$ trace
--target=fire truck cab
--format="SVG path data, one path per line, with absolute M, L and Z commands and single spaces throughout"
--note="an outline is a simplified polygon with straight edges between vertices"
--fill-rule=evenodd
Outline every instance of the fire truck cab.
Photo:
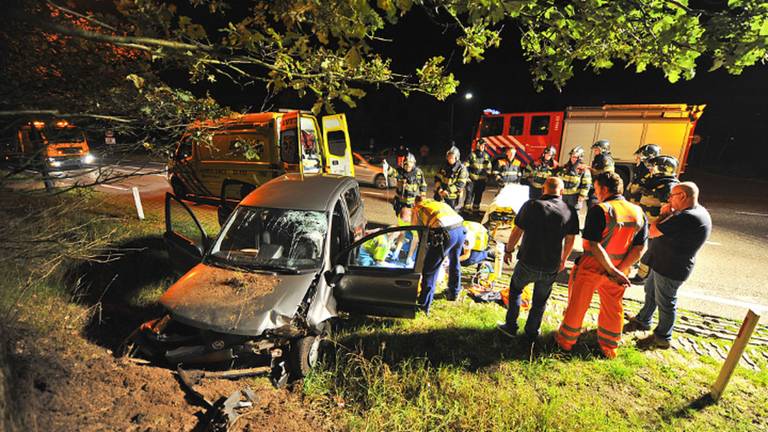
M 55 120 L 47 122 L 36 120 L 24 124 L 18 128 L 15 139 L 4 151 L 4 159 L 10 161 L 34 167 L 42 167 L 54 170 L 77 168 L 94 163 L 96 158 L 91 154 L 87 138 L 82 130 L 66 120 Z
M 192 125 L 182 138 L 168 164 L 168 180 L 176 196 L 187 199 L 208 200 L 226 200 L 236 202 L 260 185 L 285 173 L 317 174 L 324 173 L 354 176 L 354 167 L 345 114 L 323 116 L 319 125 L 317 118 L 310 113 L 293 110 L 285 112 L 269 112 L 242 114 Z
M 634 152 L 643 144 L 656 144 L 660 146 L 663 154 L 673 156 L 679 160 L 679 174 L 684 171 L 697 122 L 706 105 L 668 104 L 638 104 L 634 105 L 606 105 L 595 107 L 567 107 L 565 111 L 549 112 L 498 113 L 487 109 L 481 117 L 477 133 L 472 142 L 473 150 L 479 138 L 485 138 L 486 150 L 493 157 L 501 157 L 507 147 L 513 146 L 517 148 L 517 158 L 525 165 L 539 158 L 544 148 L 551 146 L 556 148 L 560 164 L 567 162 L 570 150 L 579 145 L 585 149 L 585 163 L 590 164 L 593 156 L 590 147 L 596 140 L 607 139 L 611 144 L 611 152 L 616 164 L 616 170 L 626 181 L 631 177 L 635 164 Z

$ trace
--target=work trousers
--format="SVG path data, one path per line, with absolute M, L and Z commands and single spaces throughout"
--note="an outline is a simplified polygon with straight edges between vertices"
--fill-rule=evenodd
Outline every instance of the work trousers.
M 532 305 L 527 318 L 524 330 L 529 340 L 535 339 L 539 335 L 539 330 L 546 307 L 546 304 L 551 293 L 552 287 L 558 273 L 557 271 L 549 272 L 544 272 L 536 270 L 526 265 L 522 262 L 518 261 L 515 267 L 511 278 L 509 290 L 509 304 L 506 316 L 506 327 L 516 332 L 518 328 L 517 320 L 518 320 L 523 290 L 525 286 L 532 282 L 534 283 L 532 299 Z
M 668 278 L 651 269 L 644 285 L 645 291 L 645 303 L 635 318 L 643 324 L 649 327 L 651 326 L 654 312 L 658 307 L 659 313 L 658 323 L 653 333 L 657 338 L 671 341 L 673 327 L 676 317 L 677 291 L 683 282 Z
M 422 285 L 419 297 L 419 302 L 427 313 L 432 303 L 438 274 L 443 261 L 447 255 L 449 260 L 448 299 L 456 299 L 461 290 L 461 278 L 460 257 L 464 241 L 467 233 L 462 225 L 450 230 L 436 233 L 430 232 L 429 236 L 443 236 L 439 241 L 431 241 L 426 254 L 422 276 Z
M 623 309 L 622 300 L 625 288 L 611 280 L 600 270 L 593 266 L 600 264 L 593 263 L 588 267 L 581 263 L 574 267 L 569 278 L 569 297 L 562 324 L 555 336 L 558 345 L 566 351 L 570 351 L 577 341 L 580 334 L 584 317 L 589 307 L 593 294 L 597 290 L 600 300 L 597 334 L 598 342 L 603 353 L 609 358 L 615 358 L 623 327 Z
M 488 256 L 488 251 L 486 250 L 480 251 L 472 250 L 469 257 L 459 264 L 464 267 L 483 262 Z
M 468 181 L 465 188 L 466 190 L 466 197 L 464 203 L 464 208 L 469 209 L 471 205 L 473 210 L 479 210 L 483 195 L 487 184 L 486 180 L 480 179 L 481 180 Z

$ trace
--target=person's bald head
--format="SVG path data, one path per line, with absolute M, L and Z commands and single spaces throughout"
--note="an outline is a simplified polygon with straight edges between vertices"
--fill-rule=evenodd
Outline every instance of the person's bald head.
M 562 180 L 558 177 L 549 177 L 545 182 L 543 188 L 543 193 L 549 195 L 562 195 L 563 190 L 564 188 L 564 184 Z
M 669 203 L 676 209 L 686 209 L 698 204 L 699 190 L 698 186 L 694 183 L 689 181 L 679 183 L 672 188 L 669 198 Z

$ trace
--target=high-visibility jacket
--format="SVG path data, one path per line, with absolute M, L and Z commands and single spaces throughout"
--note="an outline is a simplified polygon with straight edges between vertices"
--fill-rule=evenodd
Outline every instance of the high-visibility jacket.
M 463 218 L 449 205 L 445 202 L 425 199 L 419 207 L 418 205 L 415 209 L 417 224 L 431 228 L 443 228 L 460 226 L 463 222 Z
M 470 153 L 466 166 L 470 180 L 474 181 L 481 180 L 487 180 L 492 168 L 491 164 L 491 160 L 488 154 L 484 151 L 477 150 Z
M 553 176 L 558 165 L 552 160 L 551 163 L 547 163 L 541 160 L 527 166 L 527 176 L 530 182 L 530 186 L 537 189 L 542 189 L 547 178 Z
M 521 162 L 515 158 L 511 162 L 506 158 L 496 160 L 496 168 L 493 173 L 496 177 L 498 182 L 502 185 L 512 184 L 513 183 L 519 183 L 521 175 Z
M 423 173 L 420 168 L 416 167 L 409 172 L 402 168 L 395 169 L 390 167 L 388 174 L 391 178 L 397 179 L 397 186 L 395 195 L 395 199 L 409 206 L 413 206 L 416 196 L 425 196 L 427 189 L 427 185 Z
M 437 190 L 445 190 L 449 193 L 446 198 L 450 200 L 454 200 L 458 199 L 467 182 L 468 174 L 464 165 L 457 161 L 454 165 L 449 165 L 446 163 L 437 173 L 435 179 L 436 181 L 441 182 Z
M 592 182 L 590 173 L 588 169 L 580 168 L 581 164 L 573 165 L 569 162 L 557 171 L 556 175 L 562 179 L 564 184 L 563 196 L 578 195 L 587 198 L 590 187 Z
M 675 176 L 655 175 L 649 178 L 644 184 L 639 203 L 651 223 L 657 219 L 660 213 L 662 206 L 668 202 L 669 196 L 673 187 L 680 182 Z
M 464 247 L 474 251 L 484 251 L 488 248 L 489 238 L 488 230 L 480 223 L 472 221 L 464 221 L 463 225 L 467 232 L 465 239 Z
M 597 204 L 603 209 L 605 216 L 605 227 L 602 234 L 600 243 L 607 253 L 611 261 L 614 265 L 618 265 L 627 255 L 632 248 L 632 243 L 635 236 L 643 227 L 645 223 L 645 219 L 641 208 L 622 198 L 615 198 Z M 585 244 L 589 241 L 585 240 L 584 256 L 589 257 L 594 253 L 588 250 Z
M 652 176 L 651 172 L 643 162 L 635 165 L 632 179 L 626 190 L 625 196 L 631 203 L 639 204 L 642 195 L 644 184 L 648 182 Z
M 605 152 L 594 156 L 591 166 L 591 174 L 595 176 L 604 172 L 615 172 L 615 163 L 610 153 Z
M 385 260 L 387 255 L 389 252 L 390 247 L 387 235 L 382 234 L 372 238 L 369 240 L 363 243 L 362 248 L 377 262 L 381 262 Z

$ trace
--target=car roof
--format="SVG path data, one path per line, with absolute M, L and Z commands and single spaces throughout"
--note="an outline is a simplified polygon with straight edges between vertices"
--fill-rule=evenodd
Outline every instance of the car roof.
M 271 180 L 257 188 L 243 199 L 240 206 L 277 208 L 303 210 L 326 211 L 332 211 L 335 204 L 342 194 L 351 187 L 357 186 L 357 182 L 352 177 L 326 174 L 320 174 L 302 175 L 298 173 L 290 173 Z

